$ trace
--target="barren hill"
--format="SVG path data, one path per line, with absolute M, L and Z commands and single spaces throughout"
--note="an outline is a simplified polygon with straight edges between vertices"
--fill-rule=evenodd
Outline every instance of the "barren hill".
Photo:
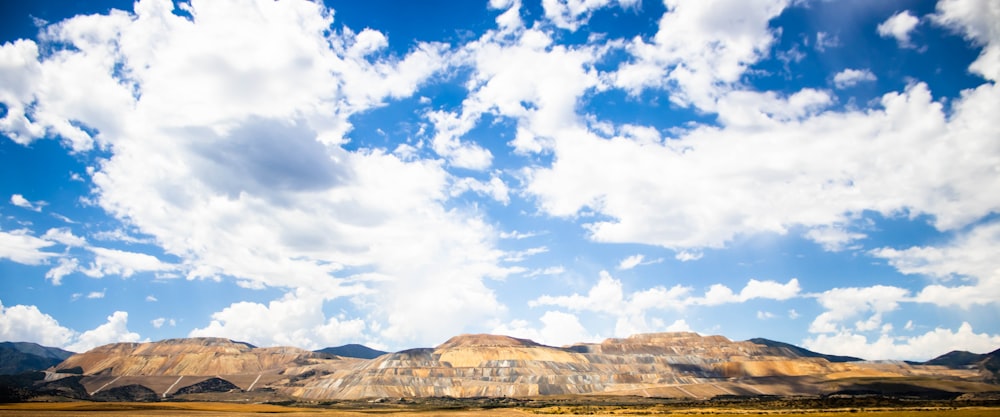
M 803 394 L 817 393 L 829 388 L 821 382 L 835 379 L 864 377 L 897 378 L 931 375 L 958 377 L 965 374 L 940 367 L 922 367 L 899 363 L 834 363 L 824 358 L 803 356 L 796 350 L 747 342 L 735 342 L 721 336 L 701 336 L 695 333 L 661 333 L 638 335 L 622 339 L 609 339 L 599 344 L 580 344 L 565 348 L 546 346 L 527 340 L 491 335 L 459 335 L 434 348 L 414 349 L 382 356 L 360 367 L 355 372 L 314 378 L 288 392 L 294 396 L 317 399 L 349 399 L 353 398 L 447 396 L 456 397 L 603 394 L 690 397 L 710 397 L 718 395 Z
M 654 333 L 563 347 L 546 346 L 532 341 L 505 336 L 480 334 L 455 336 L 434 348 L 420 348 L 382 355 L 372 359 L 346 358 L 289 347 L 263 348 L 219 338 L 170 339 L 158 342 L 110 344 L 68 358 L 52 370 L 82 369 L 83 377 L 50 371 L 40 384 L 53 384 L 61 378 L 76 380 L 87 392 L 73 394 L 99 398 L 139 393 L 148 396 L 147 388 L 161 397 L 205 394 L 206 390 L 229 396 L 281 395 L 312 400 L 433 397 L 524 397 L 554 395 L 629 395 L 661 397 L 707 398 L 719 396 L 803 395 L 888 388 L 918 392 L 924 387 L 953 392 L 998 391 L 1000 387 L 984 383 L 979 367 L 953 368 L 901 362 L 832 362 L 824 356 L 785 344 L 733 341 L 721 336 L 702 336 L 695 333 Z
M 218 338 L 191 338 L 187 339 L 170 339 L 152 343 L 120 343 L 101 346 L 84 353 L 71 356 L 57 366 L 56 371 L 81 366 L 85 375 L 103 374 L 117 376 L 164 376 L 236 374 L 257 373 L 306 363 L 316 355 L 312 352 L 292 347 L 257 348 L 245 343 Z

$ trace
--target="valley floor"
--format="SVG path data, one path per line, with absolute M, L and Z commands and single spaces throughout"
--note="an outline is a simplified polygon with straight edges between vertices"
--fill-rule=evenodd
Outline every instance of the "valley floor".
M 814 409 L 800 408 L 778 409 L 766 404 L 758 409 L 747 403 L 736 407 L 707 405 L 699 407 L 667 404 L 620 404 L 614 405 L 595 403 L 549 405 L 543 406 L 516 406 L 492 408 L 449 406 L 438 404 L 381 405 L 351 404 L 339 404 L 329 407 L 286 406 L 266 404 L 243 404 L 208 402 L 116 403 L 74 402 L 33 402 L 29 403 L 0 404 L 0 417 L 15 416 L 85 417 L 104 416 L 214 416 L 235 417 L 268 415 L 275 416 L 357 416 L 426 417 L 435 416 L 458 417 L 574 415 L 602 415 L 621 416 L 644 415 L 695 415 L 724 417 L 756 415 L 828 417 L 871 415 L 883 417 L 928 417 L 940 415 L 958 417 L 987 417 L 1000 416 L 1000 406 L 972 406 L 960 407 L 933 405 L 910 407 L 857 407 Z

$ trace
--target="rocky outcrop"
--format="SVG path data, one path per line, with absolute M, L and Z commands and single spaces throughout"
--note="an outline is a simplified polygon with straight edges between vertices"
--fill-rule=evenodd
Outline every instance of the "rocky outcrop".
M 118 386 L 95 394 L 90 397 L 91 400 L 99 401 L 118 402 L 140 402 L 157 401 L 159 398 L 155 392 L 151 389 L 142 385 L 136 384 L 130 384 L 128 385 Z
M 181 388 L 174 393 L 174 395 L 180 395 L 213 392 L 224 392 L 243 391 L 242 389 L 230 382 L 224 379 L 218 378 L 211 378 L 206 380 L 190 385 Z

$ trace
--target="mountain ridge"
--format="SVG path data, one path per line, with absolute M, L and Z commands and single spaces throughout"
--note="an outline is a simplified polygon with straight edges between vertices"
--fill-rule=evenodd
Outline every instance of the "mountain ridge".
M 12 375 L 32 371 L 41 371 L 58 364 L 72 355 L 74 353 L 59 348 L 43 346 L 33 342 L 0 342 L 0 374 Z
M 939 365 L 910 364 L 899 361 L 879 362 L 830 361 L 842 357 L 817 353 L 789 344 L 767 340 L 733 341 L 723 336 L 680 332 L 641 334 L 555 348 L 512 336 L 484 334 L 457 335 L 434 347 L 387 353 L 368 359 L 340 356 L 320 351 L 313 352 L 293 347 L 256 347 L 248 343 L 219 338 L 170 339 L 154 342 L 108 344 L 74 355 L 45 372 L 43 379 L 32 379 L 37 392 L 70 392 L 81 398 L 147 397 L 150 391 L 163 398 L 197 394 L 181 388 L 198 385 L 197 395 L 230 395 L 263 392 L 305 400 L 355 400 L 369 398 L 470 397 L 527 397 L 557 395 L 618 395 L 691 398 L 711 398 L 716 396 L 811 395 L 901 385 L 916 393 L 929 384 L 952 386 L 955 391 L 1000 391 L 999 386 L 986 383 L 982 371 L 993 365 L 985 360 L 976 366 L 951 368 Z M 39 389 L 64 380 L 77 389 Z M 857 381 L 871 381 L 867 386 Z

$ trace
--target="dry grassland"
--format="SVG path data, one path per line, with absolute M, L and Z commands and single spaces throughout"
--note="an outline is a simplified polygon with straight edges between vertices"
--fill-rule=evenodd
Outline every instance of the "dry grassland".
M 89 417 L 104 416 L 210 416 L 233 417 L 269 415 L 276 416 L 346 416 L 427 417 L 436 416 L 463 417 L 553 415 L 595 415 L 618 416 L 652 415 L 711 416 L 723 417 L 732 416 L 769 415 L 787 417 L 807 416 L 812 417 L 854 417 L 862 415 L 872 415 L 882 417 L 930 417 L 935 416 L 964 417 L 991 417 L 1000 416 L 1000 408 L 980 407 L 954 408 L 940 408 L 928 407 L 907 409 L 889 408 L 873 408 L 825 410 L 765 410 L 706 408 L 681 409 L 666 407 L 593 406 L 562 406 L 533 409 L 508 408 L 486 409 L 415 409 L 406 407 L 367 409 L 337 409 L 294 407 L 260 404 L 209 403 L 205 402 L 175 403 L 106 403 L 68 402 L 64 403 L 32 403 L 0 404 L 0 417 L 13 416 Z

